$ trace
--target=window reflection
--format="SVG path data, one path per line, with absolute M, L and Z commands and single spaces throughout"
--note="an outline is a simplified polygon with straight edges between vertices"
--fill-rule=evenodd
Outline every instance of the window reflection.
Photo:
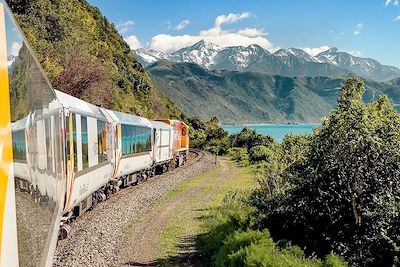
M 121 135 L 122 151 L 122 155 L 133 155 L 139 153 L 151 151 L 151 128 L 144 127 L 138 126 L 126 125 L 122 125 L 121 130 L 122 128 Z

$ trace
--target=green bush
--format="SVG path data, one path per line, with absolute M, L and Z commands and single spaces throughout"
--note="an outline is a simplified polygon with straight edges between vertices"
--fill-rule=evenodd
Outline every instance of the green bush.
M 270 158 L 273 151 L 271 151 L 268 147 L 264 146 L 253 146 L 249 151 L 249 158 L 251 162 L 268 161 Z
M 255 146 L 268 146 L 274 142 L 273 138 L 271 136 L 259 134 L 255 132 L 257 131 L 244 127 L 241 132 L 236 134 L 231 135 L 231 139 L 232 147 L 238 147 L 247 148 L 249 149 Z
M 337 107 L 313 137 L 310 143 L 308 152 L 277 177 L 290 181 L 291 187 L 277 195 L 268 195 L 268 190 L 260 191 L 254 202 L 260 213 L 260 217 L 263 221 L 262 225 L 270 230 L 275 239 L 288 239 L 307 248 L 306 253 L 315 253 L 320 257 L 333 251 L 345 257 L 350 264 L 364 266 L 391 266 L 400 255 L 400 215 L 398 211 L 400 206 L 400 116 L 390 104 L 385 96 L 370 104 L 364 104 L 361 99 L 364 90 L 362 81 L 351 77 L 344 86 Z M 335 263 L 335 258 L 328 258 L 327 262 Z
M 234 147 L 235 148 L 228 149 L 227 154 L 228 152 L 228 156 L 229 156 L 234 160 L 238 162 L 243 166 L 248 166 L 249 164 L 249 156 L 246 148 L 242 148 Z
M 291 245 L 290 242 L 284 241 L 274 242 L 270 235 L 268 230 L 258 230 L 254 221 L 255 210 L 248 203 L 248 193 L 234 191 L 227 194 L 221 206 L 212 211 L 210 215 L 205 218 L 204 231 L 205 233 L 199 236 L 196 243 L 200 258 L 200 263 L 209 266 L 298 266 L 324 266 L 338 267 L 347 266 L 347 263 L 334 254 L 328 255 L 324 261 L 312 258 L 306 258 L 304 252 L 300 247 Z

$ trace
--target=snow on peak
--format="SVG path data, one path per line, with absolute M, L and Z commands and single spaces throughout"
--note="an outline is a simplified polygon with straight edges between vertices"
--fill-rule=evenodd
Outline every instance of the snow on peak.
M 16 59 L 16 57 L 14 56 L 8 56 L 8 61 L 7 59 L 8 63 L 8 67 L 11 67 L 14 63 Z

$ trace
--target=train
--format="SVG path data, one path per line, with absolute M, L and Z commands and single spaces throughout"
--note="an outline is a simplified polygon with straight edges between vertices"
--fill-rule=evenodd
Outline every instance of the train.
M 60 239 L 66 238 L 69 232 L 68 223 L 108 198 L 121 189 L 134 185 L 155 175 L 164 173 L 171 169 L 181 166 L 186 162 L 189 151 L 189 127 L 184 121 L 165 119 L 152 121 L 146 118 L 99 107 L 55 89 L 56 96 L 61 106 L 57 109 L 32 121 L 27 117 L 12 123 L 12 142 L 14 154 L 14 176 L 16 180 L 16 188 L 32 195 L 37 202 L 52 202 L 56 197 L 56 175 L 48 175 L 43 171 L 39 179 L 34 179 L 40 175 L 30 175 L 34 171 L 49 170 L 55 172 L 55 163 L 57 159 L 57 145 L 62 146 L 66 181 L 60 231 Z M 58 135 L 53 133 L 57 128 L 61 128 L 62 133 Z M 58 137 L 62 140 L 53 140 Z
M 70 232 L 69 223 L 120 190 L 185 164 L 189 151 L 189 126 L 182 121 L 171 119 L 152 120 L 142 117 L 99 107 L 53 88 L 7 4 L 4 0 L 0 0 L 0 249 L 0 266 L 51 266 L 58 239 L 66 238 Z

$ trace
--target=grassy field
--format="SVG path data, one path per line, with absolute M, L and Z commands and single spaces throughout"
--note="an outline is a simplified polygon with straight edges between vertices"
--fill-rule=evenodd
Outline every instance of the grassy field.
M 164 266 L 185 265 L 191 265 L 195 260 L 195 237 L 202 232 L 202 219 L 209 215 L 210 212 L 221 204 L 226 194 L 231 191 L 240 190 L 249 190 L 255 187 L 256 183 L 250 169 L 238 167 L 235 163 L 225 158 L 220 158 L 218 164 L 208 172 L 198 176 L 183 183 L 175 190 L 167 194 L 158 205 L 157 209 L 161 210 L 172 203 L 175 205 L 170 215 L 166 218 L 165 225 L 158 243 L 157 254 L 157 263 Z

